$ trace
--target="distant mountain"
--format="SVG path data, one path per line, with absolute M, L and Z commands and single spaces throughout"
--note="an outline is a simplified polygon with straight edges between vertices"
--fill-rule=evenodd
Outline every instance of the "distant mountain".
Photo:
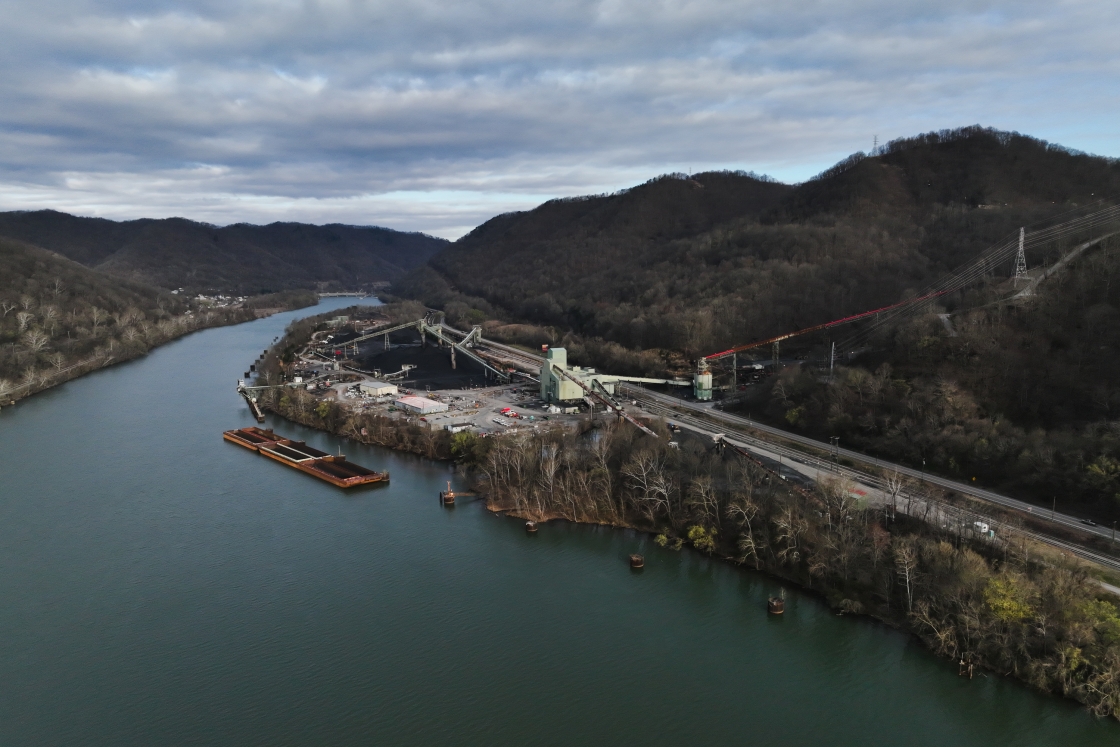
M 241 224 L 219 227 L 178 218 L 117 222 L 103 219 L 77 217 L 54 211 L 0 213 L 0 234 L 36 245 L 108 274 L 172 289 L 182 287 L 190 291 L 220 290 L 241 293 L 259 293 L 295 288 L 350 288 L 381 281 L 394 281 L 447 246 L 447 241 L 418 233 L 405 233 L 383 228 L 336 225 L 318 226 L 294 223 L 275 223 L 264 226 Z
M 804 184 L 792 186 L 729 172 L 665 176 L 616 195 L 550 201 L 531 211 L 497 216 L 453 244 L 395 285 L 398 293 L 446 307 L 451 315 L 475 321 L 488 316 L 551 327 L 559 337 L 567 333 L 610 340 L 633 349 L 663 349 L 693 356 L 898 301 L 1017 229 L 1106 197 L 1120 198 L 1120 162 L 1082 154 L 1021 135 L 973 127 L 892 142 L 873 155 L 857 154 Z

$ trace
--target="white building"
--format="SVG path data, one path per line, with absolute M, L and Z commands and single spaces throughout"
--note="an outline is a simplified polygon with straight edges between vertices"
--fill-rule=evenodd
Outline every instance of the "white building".
M 410 396 L 405 396 L 396 400 L 394 404 L 401 409 L 415 414 L 426 415 L 442 412 L 445 412 L 449 409 L 447 404 L 422 397 Z
M 378 397 L 394 395 L 399 393 L 398 387 L 389 383 L 378 381 L 364 381 L 359 384 L 359 391 L 363 394 Z

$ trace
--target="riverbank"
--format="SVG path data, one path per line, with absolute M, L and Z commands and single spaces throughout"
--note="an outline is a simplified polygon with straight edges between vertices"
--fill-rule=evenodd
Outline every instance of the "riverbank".
M 676 549 L 689 545 L 701 552 L 764 571 L 824 596 L 832 608 L 842 613 L 865 614 L 916 635 L 935 653 L 971 669 L 982 668 L 1082 702 L 1096 715 L 1116 718 L 1120 712 L 1120 610 L 1076 562 L 1041 557 L 1025 537 L 989 538 L 968 527 L 936 526 L 894 512 L 867 507 L 843 481 L 823 484 L 810 491 L 792 486 L 767 470 L 734 454 L 722 454 L 696 439 L 682 440 L 679 450 L 616 423 L 587 434 L 544 433 L 524 438 L 492 439 L 478 468 L 491 507 L 536 521 L 556 517 L 578 522 L 630 527 L 655 534 L 660 545 Z
M 399 420 L 372 414 L 351 414 L 334 402 L 316 402 L 303 389 L 293 389 L 287 392 L 262 396 L 262 409 L 293 422 L 366 444 L 415 454 L 433 459 L 448 460 L 453 458 L 451 434 Z
M 551 431 L 530 436 L 478 438 L 467 434 L 447 435 L 385 418 L 350 416 L 332 402 L 319 411 L 298 405 L 297 393 L 286 406 L 270 409 L 291 421 L 369 443 L 469 465 L 488 510 L 538 522 L 557 519 L 649 533 L 660 546 L 677 551 L 688 546 L 704 554 L 759 571 L 822 597 L 839 614 L 865 615 L 918 638 L 938 656 L 956 662 L 963 672 L 986 670 L 1080 702 L 1097 716 L 1116 718 L 1120 710 L 1120 611 L 1074 561 L 1064 566 L 1042 561 L 1027 540 L 996 545 L 967 531 L 950 531 L 901 515 L 863 507 L 843 483 L 824 485 L 812 492 L 793 489 L 762 468 L 740 458 L 715 454 L 697 441 L 688 440 L 676 451 L 624 425 L 613 424 L 580 434 Z
M 458 462 L 472 469 L 490 510 L 536 521 L 555 519 L 647 531 L 663 547 L 678 550 L 687 545 L 705 554 L 762 571 L 824 597 L 835 611 L 869 616 L 919 637 L 935 654 L 959 663 L 964 671 L 984 669 L 1084 703 L 1095 715 L 1115 717 L 1120 713 L 1120 611 L 1074 561 L 1042 556 L 1026 537 L 983 537 L 971 527 L 939 526 L 892 511 L 867 507 L 842 481 L 805 490 L 791 486 L 759 464 L 716 451 L 710 443 L 682 437 L 679 449 L 669 448 L 669 434 L 654 440 L 625 425 L 612 424 L 575 434 L 559 429 L 515 436 L 479 437 L 466 432 L 454 435 L 386 416 L 353 412 L 332 400 L 316 399 L 299 387 L 267 390 L 263 397 L 266 408 L 295 422 L 367 443 Z M 314 317 L 293 328 L 265 359 L 277 368 L 285 351 L 293 351 L 317 323 Z
M 99 325 L 105 325 L 99 344 L 92 346 L 83 360 L 70 361 L 60 354 L 48 357 L 49 366 L 36 366 L 41 353 L 50 348 L 48 343 L 38 350 L 20 351 L 10 367 L 22 365 L 18 381 L 11 371 L 8 379 L 0 374 L 0 407 L 11 406 L 21 400 L 98 370 L 143 356 L 163 345 L 198 331 L 237 324 L 317 304 L 319 299 L 315 293 L 290 291 L 251 298 L 239 305 L 210 308 L 203 306 L 153 322 L 147 322 L 139 311 L 131 311 L 111 317 L 106 313 Z
M 0 743 L 7 745 L 236 744 L 338 745 L 399 744 L 516 745 L 633 744 L 669 747 L 698 738 L 711 745 L 739 744 L 745 734 L 776 733 L 789 743 L 857 747 L 1047 747 L 1058 744 L 1103 747 L 1116 742 L 1117 724 L 1095 720 L 1083 709 L 993 676 L 964 680 L 910 639 L 881 626 L 836 617 L 827 606 L 787 585 L 786 614 L 766 616 L 766 600 L 781 584 L 699 553 L 659 548 L 647 534 L 558 521 L 529 536 L 518 521 L 495 517 L 475 498 L 448 510 L 435 499 L 448 480 L 465 490 L 464 477 L 445 462 L 357 443 L 269 416 L 279 431 L 393 476 L 386 487 L 351 493 L 271 463 L 221 439 L 222 430 L 255 423 L 231 385 L 263 348 L 304 311 L 188 335 L 124 366 L 115 366 L 43 393 L 0 417 L 0 454 L 5 520 L 0 523 L 0 592 L 5 600 L 0 674 L 8 686 L 0 703 Z M 626 558 L 636 551 L 647 558 L 644 572 L 631 573 Z M 434 692 L 461 694 L 432 705 Z M 317 312 L 343 308 L 327 300 Z
M 104 344 L 94 349 L 87 359 L 65 365 L 65 358 L 56 358 L 57 365 L 40 368 L 29 366 L 24 368 L 20 381 L 0 378 L 0 405 L 11 406 L 21 400 L 98 370 L 138 358 L 158 347 L 197 331 L 236 324 L 256 318 L 254 311 L 240 309 L 218 310 L 187 314 L 172 317 L 153 325 L 143 325 L 119 337 L 107 337 Z

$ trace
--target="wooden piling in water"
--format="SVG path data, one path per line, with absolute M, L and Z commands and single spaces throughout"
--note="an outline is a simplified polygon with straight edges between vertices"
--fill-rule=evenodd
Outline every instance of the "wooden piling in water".
M 441 504 L 446 507 L 453 506 L 455 502 L 456 494 L 451 489 L 450 482 L 447 481 L 447 491 L 440 491 L 439 495 Z

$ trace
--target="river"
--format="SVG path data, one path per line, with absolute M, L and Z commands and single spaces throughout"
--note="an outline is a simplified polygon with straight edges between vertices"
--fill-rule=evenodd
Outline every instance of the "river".
M 188 336 L 135 361 L 89 375 L 0 411 L 0 740 L 5 747 L 63 745 L 743 745 L 1116 745 L 1120 725 L 1095 720 L 1079 707 L 991 675 L 968 681 L 905 636 L 865 620 L 834 616 L 819 600 L 790 590 L 784 619 L 765 615 L 765 601 L 777 582 L 692 553 L 663 550 L 637 533 L 550 523 L 530 537 L 518 521 L 490 514 L 469 500 L 448 511 L 438 505 L 437 492 L 453 475 L 448 465 L 350 442 L 274 420 L 269 426 L 393 475 L 391 485 L 350 494 L 222 441 L 221 430 L 254 423 L 233 386 L 248 364 L 294 318 L 352 304 L 353 299 L 329 299 L 318 307 Z M 646 554 L 646 570 L 632 574 L 625 559 L 634 550 Z

